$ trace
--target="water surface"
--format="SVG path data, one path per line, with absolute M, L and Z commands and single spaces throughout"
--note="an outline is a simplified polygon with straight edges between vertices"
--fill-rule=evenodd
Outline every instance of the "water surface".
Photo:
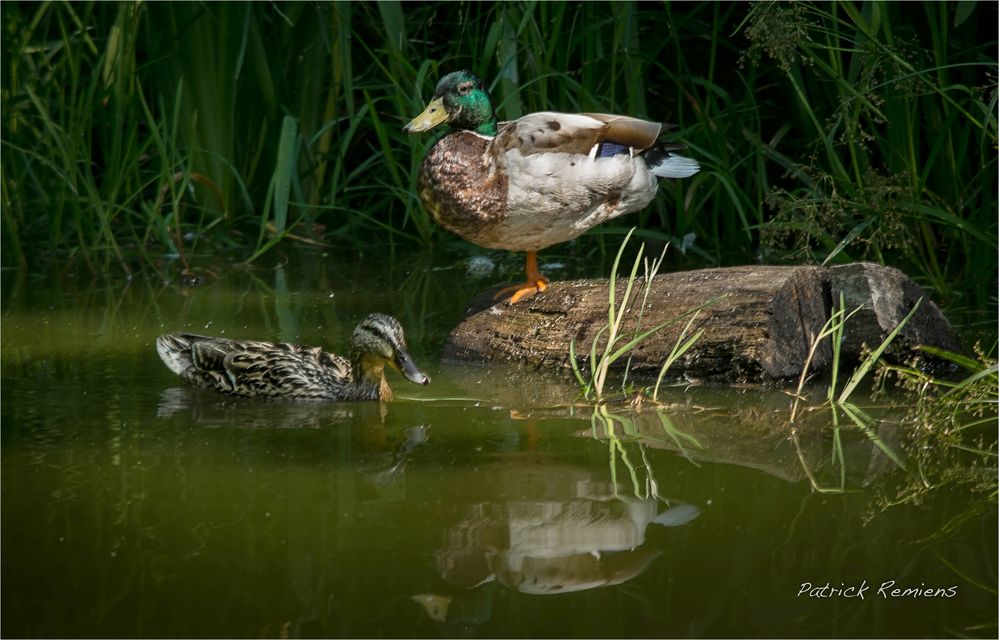
M 611 428 L 575 399 L 576 389 L 567 376 L 512 367 L 441 364 L 440 347 L 471 294 L 502 277 L 502 271 L 476 278 L 454 257 L 404 256 L 371 268 L 309 252 L 246 269 L 229 269 L 191 289 L 139 277 L 3 273 L 2 626 L 3 636 L 210 637 L 546 637 L 778 636 L 821 637 L 996 635 L 996 513 L 961 487 L 930 493 L 918 504 L 886 506 L 905 492 L 909 479 L 867 435 L 844 426 L 839 435 L 846 465 L 834 465 L 832 416 L 814 410 L 790 438 L 787 395 L 776 389 L 671 387 L 665 411 L 612 411 Z M 240 401 L 185 387 L 158 361 L 153 344 L 157 334 L 175 330 L 326 345 L 341 352 L 356 321 L 372 311 L 392 313 L 403 322 L 415 359 L 434 379 L 426 388 L 390 378 L 398 401 L 388 404 Z M 881 444 L 902 449 L 897 413 L 871 406 Z M 920 595 L 891 595 L 891 589 L 917 589 Z M 832 593 L 853 586 L 864 598 Z

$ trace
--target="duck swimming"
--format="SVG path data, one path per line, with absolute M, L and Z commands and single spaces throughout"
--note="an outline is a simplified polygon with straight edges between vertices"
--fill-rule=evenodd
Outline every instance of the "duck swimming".
M 591 228 L 613 218 L 645 208 L 656 195 L 659 178 L 688 178 L 701 170 L 697 161 L 675 153 L 685 146 L 657 141 L 664 125 L 626 116 L 589 113 L 537 112 L 510 122 L 497 122 L 492 100 L 481 80 L 469 71 L 458 71 L 442 77 L 427 108 L 403 128 L 410 133 L 424 132 L 446 122 L 451 129 L 427 153 L 420 174 L 420 196 L 426 210 L 438 224 L 478 246 L 526 252 L 527 282 L 499 291 L 497 298 L 509 294 L 511 304 L 545 289 L 549 281 L 537 269 L 537 251 L 574 238 Z
M 400 372 L 411 382 L 423 385 L 429 384 L 429 377 L 417 368 L 408 352 L 402 327 L 395 318 L 381 314 L 370 314 L 356 327 L 350 340 L 349 360 L 320 348 L 293 344 L 206 337 L 193 334 L 169 334 L 158 337 L 156 343 L 158 353 L 166 366 L 190 384 L 230 395 L 263 398 L 300 398 L 336 401 L 371 400 L 390 401 L 393 395 L 384 375 L 386 365 Z

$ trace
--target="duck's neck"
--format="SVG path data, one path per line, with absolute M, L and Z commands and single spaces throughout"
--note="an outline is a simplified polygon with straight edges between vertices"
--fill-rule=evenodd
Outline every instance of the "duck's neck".
M 493 137 L 497 135 L 497 122 L 494 115 L 491 120 L 484 122 L 473 129 L 474 132 L 484 136 Z
M 478 91 L 461 104 L 460 109 L 448 120 L 452 129 L 468 130 L 485 136 L 494 137 L 497 133 L 497 120 L 494 108 L 488 94 L 484 91 Z
M 360 397 L 364 399 L 377 399 L 384 402 L 392 401 L 393 395 L 384 375 L 384 361 L 374 356 L 366 355 L 353 358 L 352 363 L 352 376 L 354 385 Z
M 493 119 L 479 124 L 451 125 L 450 132 L 471 131 L 480 135 L 492 138 L 495 137 L 498 131 L 497 122 L 494 116 Z

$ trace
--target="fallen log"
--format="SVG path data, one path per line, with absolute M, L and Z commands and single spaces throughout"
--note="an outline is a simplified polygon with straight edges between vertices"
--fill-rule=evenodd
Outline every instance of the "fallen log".
M 960 352 L 960 343 L 946 319 L 918 285 L 898 270 L 865 262 L 825 268 L 814 266 L 746 266 L 661 274 L 653 278 L 643 307 L 644 279 L 635 280 L 620 335 L 630 336 L 671 320 L 677 320 L 643 340 L 631 353 L 630 367 L 633 374 L 655 376 L 677 342 L 692 311 L 700 307 L 687 335 L 704 332 L 694 345 L 670 370 L 671 376 L 731 382 L 758 381 L 798 377 L 803 369 L 811 345 L 843 295 L 847 312 L 863 307 L 846 322 L 842 354 L 847 362 L 860 360 L 864 345 L 875 349 L 922 298 L 919 308 L 893 343 L 894 358 L 901 361 L 915 354 L 916 345 L 929 345 Z M 463 320 L 449 335 L 443 355 L 448 362 L 519 362 L 542 368 L 569 368 L 569 344 L 574 340 L 578 361 L 585 370 L 594 338 L 601 353 L 608 319 L 608 279 L 553 282 L 545 292 L 513 306 L 492 300 L 493 289 L 473 298 Z M 810 371 L 827 371 L 833 359 L 829 339 L 821 341 L 812 359 Z M 619 305 L 627 282 L 619 280 L 616 287 Z M 615 364 L 623 367 L 624 357 Z

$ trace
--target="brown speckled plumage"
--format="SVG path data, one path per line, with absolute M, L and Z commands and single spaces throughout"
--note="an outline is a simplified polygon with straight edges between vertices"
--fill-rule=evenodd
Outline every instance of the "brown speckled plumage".
M 392 395 L 384 376 L 385 364 L 400 371 L 412 382 L 426 385 L 430 380 L 416 368 L 409 356 L 401 326 L 393 317 L 373 313 L 359 324 L 351 337 L 351 361 L 318 348 L 294 344 L 207 337 L 194 334 L 167 334 L 157 338 L 157 351 L 165 364 L 190 384 L 230 395 L 264 398 L 296 398 L 335 401 L 368 400 L 391 400 Z
M 484 160 L 490 139 L 469 131 L 456 131 L 440 139 L 430 150 L 422 166 L 420 195 L 423 203 L 433 219 L 445 229 L 472 240 L 480 235 L 487 235 L 490 227 L 500 220 L 505 212 L 508 184 L 505 174 L 494 171 L 490 172 Z

